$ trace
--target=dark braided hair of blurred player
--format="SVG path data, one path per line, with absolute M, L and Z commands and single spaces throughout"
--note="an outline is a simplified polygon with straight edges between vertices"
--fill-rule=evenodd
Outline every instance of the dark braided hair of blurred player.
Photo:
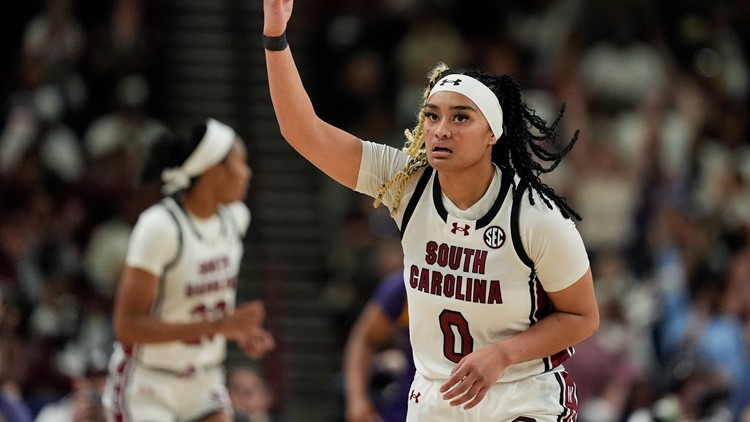
M 547 185 L 540 180 L 539 175 L 553 171 L 578 140 L 579 131 L 576 131 L 570 142 L 558 151 L 552 151 L 545 148 L 542 144 L 556 145 L 556 128 L 564 112 L 564 104 L 553 123 L 549 125 L 522 101 L 520 85 L 509 75 L 493 75 L 480 70 L 454 70 L 441 63 L 432 70 L 429 76 L 429 82 L 423 93 L 423 108 L 435 83 L 444 76 L 452 74 L 463 74 L 473 77 L 487 86 L 498 98 L 503 111 L 504 121 L 503 135 L 493 147 L 492 161 L 502 169 L 513 171 L 530 187 L 528 194 L 529 202 L 534 205 L 533 190 L 537 191 L 546 205 L 552 210 L 552 202 L 557 206 L 564 217 L 581 219 L 577 212 L 570 207 L 564 198 L 559 196 Z M 413 130 L 405 130 L 407 141 L 403 149 L 411 158 L 408 164 L 391 179 L 380 187 L 374 205 L 378 206 L 386 192 L 395 186 L 397 190 L 393 208 L 393 215 L 399 207 L 403 187 L 407 180 L 420 169 L 428 165 L 424 143 L 424 113 L 420 113 L 418 122 Z M 540 134 L 534 134 L 531 129 L 536 129 Z
M 145 184 L 157 181 L 161 182 L 161 174 L 164 169 L 180 166 L 190 156 L 200 143 L 207 130 L 207 125 L 204 123 L 199 123 L 192 128 L 187 138 L 171 132 L 167 132 L 163 133 L 151 144 L 147 158 L 141 173 L 141 182 Z M 195 176 L 191 182 L 191 187 L 193 180 L 200 176 Z

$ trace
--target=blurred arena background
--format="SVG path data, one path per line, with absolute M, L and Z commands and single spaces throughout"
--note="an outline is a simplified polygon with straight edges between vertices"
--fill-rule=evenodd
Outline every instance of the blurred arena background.
M 750 135 L 749 114 L 750 2 L 743 0 L 529 0 L 501 1 L 415 0 L 298 0 L 288 36 L 319 114 L 367 140 L 402 145 L 404 129 L 412 127 L 425 74 L 440 60 L 453 67 L 476 66 L 513 75 L 525 87 L 525 100 L 547 118 L 566 103 L 562 139 L 581 129 L 581 139 L 553 185 L 585 219 L 578 226 L 590 251 L 602 319 L 600 332 L 581 345 L 568 367 L 578 382 L 582 422 L 635 421 L 750 421 Z M 267 301 L 268 325 L 278 339 L 278 350 L 259 364 L 276 394 L 275 411 L 289 421 L 341 421 L 341 352 L 348 329 L 381 277 L 400 265 L 398 235 L 385 210 L 372 208 L 371 201 L 334 184 L 291 150 L 280 137 L 267 92 L 262 50 L 262 0 L 46 0 L 29 0 L 3 14 L 2 122 L 0 137 L 0 380 L 6 388 L 17 388 L 32 411 L 69 392 L 71 378 L 104 361 L 111 345 L 111 301 L 134 217 L 156 196 L 136 183 L 147 144 L 166 127 L 183 130 L 209 115 L 234 126 L 247 141 L 254 175 L 249 202 L 253 214 L 240 290 L 242 299 L 259 297 Z M 242 360 L 237 350 L 230 350 L 229 361 Z

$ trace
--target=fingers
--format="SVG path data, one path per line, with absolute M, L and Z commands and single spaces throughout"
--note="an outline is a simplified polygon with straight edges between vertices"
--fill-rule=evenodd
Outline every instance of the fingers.
M 455 382 L 449 380 L 440 387 L 440 392 L 444 392 L 443 397 L 444 400 L 450 400 L 450 406 L 457 406 L 465 404 L 464 408 L 467 410 L 477 405 L 484 397 L 489 388 L 480 380 L 476 380 L 472 377 L 464 376 Z
M 247 336 L 249 329 L 261 327 L 265 318 L 265 309 L 261 301 L 253 301 L 241 305 L 235 309 L 232 313 L 221 320 L 220 325 L 219 332 L 232 339 L 238 339 Z
M 439 392 L 443 393 L 443 400 L 450 400 L 463 394 L 469 389 L 471 385 L 471 381 L 467 381 L 467 375 L 460 376 L 462 375 L 453 374 L 440 388 Z
M 265 308 L 263 302 L 260 300 L 252 300 L 254 301 L 247 302 L 242 304 L 237 307 L 236 311 L 255 312 L 259 312 L 265 316 Z
M 469 372 L 468 370 L 464 370 L 462 363 L 464 362 L 463 360 L 451 371 L 451 375 L 440 388 L 439 392 L 444 393 L 449 392 L 449 394 L 444 395 L 444 398 L 449 399 L 459 394 L 453 391 L 454 387 L 458 387 L 461 382 L 465 380 Z
M 456 406 L 463 405 L 467 410 L 476 406 L 485 396 L 490 386 L 495 382 L 484 377 L 473 375 L 469 368 L 471 365 L 462 366 L 460 362 L 454 369 L 452 374 L 440 388 L 439 390 L 443 395 L 443 400 L 449 400 L 451 406 Z
M 241 350 L 251 357 L 255 358 L 259 358 L 275 348 L 275 341 L 272 335 L 268 332 L 258 327 L 257 329 L 251 330 L 249 334 L 237 340 L 237 342 Z
M 264 34 L 271 36 L 275 36 L 281 34 L 285 30 L 287 22 L 291 16 L 293 5 L 293 0 L 264 0 Z

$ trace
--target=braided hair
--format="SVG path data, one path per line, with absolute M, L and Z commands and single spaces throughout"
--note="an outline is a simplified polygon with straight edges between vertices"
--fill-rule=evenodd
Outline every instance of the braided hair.
M 141 172 L 141 182 L 145 184 L 157 181 L 161 181 L 161 174 L 164 169 L 182 165 L 197 147 L 206 133 L 207 127 L 205 123 L 199 123 L 191 128 L 189 136 L 185 137 L 172 132 L 165 132 L 155 139 L 150 147 L 148 156 Z
M 492 160 L 499 168 L 513 172 L 529 186 L 528 195 L 529 202 L 533 205 L 535 202 L 532 190 L 536 191 L 548 208 L 552 209 L 554 203 L 565 218 L 581 219 L 578 213 L 569 206 L 564 198 L 557 195 L 551 187 L 540 180 L 540 175 L 554 170 L 578 140 L 579 130 L 575 132 L 569 143 L 557 151 L 546 148 L 543 144 L 556 145 L 557 139 L 556 130 L 564 112 L 564 104 L 553 122 L 549 124 L 522 101 L 520 85 L 509 75 L 495 75 L 479 70 L 467 70 L 451 69 L 443 63 L 439 63 L 429 74 L 428 83 L 423 92 L 423 107 L 427 100 L 433 87 L 442 77 L 452 74 L 463 74 L 473 77 L 484 84 L 498 97 L 504 116 L 504 133 L 492 149 Z M 396 192 L 392 214 L 395 214 L 400 204 L 402 190 L 408 180 L 421 169 L 428 166 L 424 138 L 424 113 L 420 113 L 418 121 L 414 129 L 405 131 L 406 141 L 403 151 L 409 155 L 411 160 L 392 179 L 379 187 L 374 206 L 380 205 L 383 197 L 391 188 L 396 187 Z M 538 135 L 531 131 L 535 129 Z

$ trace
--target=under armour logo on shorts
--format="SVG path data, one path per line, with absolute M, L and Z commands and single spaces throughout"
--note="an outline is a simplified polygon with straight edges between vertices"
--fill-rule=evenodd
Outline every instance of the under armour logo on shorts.
M 455 86 L 459 86 L 462 81 L 461 79 L 453 79 L 455 80 L 448 79 L 444 79 L 439 85 L 439 86 L 443 86 L 447 83 L 452 83 L 454 87 Z
M 415 402 L 415 403 L 419 403 L 419 397 L 421 396 L 421 392 L 415 392 L 415 390 L 411 390 L 410 396 L 409 398 L 410 402 L 413 398 Z

